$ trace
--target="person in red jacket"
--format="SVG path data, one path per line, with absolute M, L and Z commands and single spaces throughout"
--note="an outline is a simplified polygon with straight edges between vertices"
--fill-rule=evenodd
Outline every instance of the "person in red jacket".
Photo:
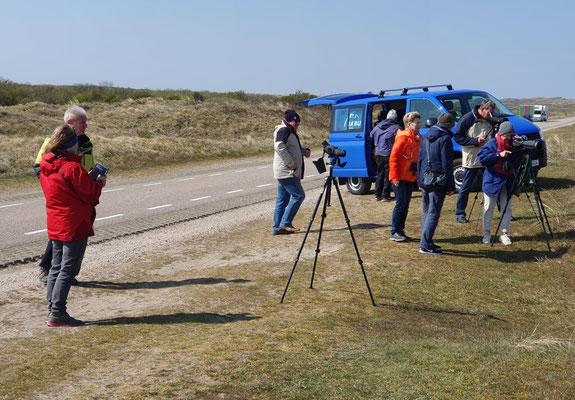
M 81 165 L 82 157 L 77 155 L 78 138 L 73 127 L 69 125 L 62 125 L 54 130 L 40 165 L 40 181 L 46 200 L 47 224 L 48 236 L 53 245 L 52 265 L 47 279 L 47 300 L 50 314 L 46 323 L 50 326 L 75 326 L 84 325 L 83 321 L 73 318 L 67 313 L 66 304 L 72 280 L 80 268 L 89 237 L 94 235 L 92 218 L 93 206 L 98 200 L 106 181 L 105 176 L 98 176 L 95 181 Z
M 389 179 L 392 183 L 396 201 L 392 217 L 391 240 L 399 242 L 412 239 L 405 234 L 404 230 L 410 202 L 414 185 L 417 180 L 417 164 L 421 137 L 419 133 L 420 127 L 420 114 L 416 112 L 410 112 L 404 116 L 403 121 L 406 129 L 397 132 L 390 156 L 389 165 L 390 163 Z

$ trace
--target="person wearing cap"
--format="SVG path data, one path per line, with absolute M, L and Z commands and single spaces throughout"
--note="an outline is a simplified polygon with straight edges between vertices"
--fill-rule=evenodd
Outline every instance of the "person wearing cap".
M 106 177 L 100 175 L 94 180 L 81 165 L 82 159 L 77 153 L 79 141 L 72 125 L 64 124 L 55 129 L 48 144 L 40 165 L 40 181 L 46 200 L 47 226 L 48 237 L 52 242 L 53 253 L 51 267 L 47 281 L 47 300 L 50 314 L 46 323 L 50 326 L 74 326 L 83 325 L 82 321 L 72 318 L 67 312 L 67 299 L 72 281 L 79 271 L 87 244 L 88 237 L 93 236 L 93 206 L 97 202 L 106 183 Z
M 520 156 L 513 152 L 513 143 L 514 129 L 512 123 L 505 121 L 501 123 L 499 130 L 494 138 L 489 141 L 478 153 L 478 158 L 482 165 L 486 167 L 483 177 L 482 189 L 484 193 L 483 227 L 484 231 L 482 243 L 487 244 L 491 242 L 491 230 L 494 211 L 498 201 L 500 202 L 500 212 L 505 212 L 501 217 L 501 223 L 502 233 L 499 239 L 504 245 L 511 245 L 512 243 L 509 233 L 510 224 L 512 212 L 512 194 L 515 177 L 515 171 L 519 170 Z
M 397 111 L 393 109 L 387 113 L 387 118 L 377 124 L 369 134 L 375 146 L 375 157 L 378 169 L 375 187 L 375 200 L 380 201 L 389 202 L 394 199 L 390 196 L 391 190 L 391 185 L 389 179 L 389 160 L 396 134 L 400 127 L 397 122 Z
M 278 180 L 278 192 L 275 206 L 273 231 L 273 235 L 291 234 L 299 230 L 294 227 L 292 223 L 305 197 L 305 193 L 301 183 L 304 176 L 304 157 L 309 158 L 311 154 L 310 149 L 302 147 L 297 132 L 300 122 L 300 116 L 293 110 L 287 110 L 280 125 L 275 127 L 274 136 L 274 151 L 273 168 L 274 178 Z
M 389 178 L 392 183 L 396 201 L 392 216 L 392 223 L 390 240 L 398 242 L 406 241 L 411 239 L 404 231 L 407 216 L 414 186 L 417 180 L 417 164 L 419 152 L 421 136 L 419 132 L 421 124 L 421 115 L 417 112 L 410 112 L 404 116 L 403 121 L 406 129 L 397 132 L 390 156 L 390 167 Z
M 451 130 L 455 123 L 455 117 L 449 112 L 440 115 L 437 124 L 431 127 L 423 139 L 419 150 L 418 167 L 418 184 L 422 191 L 422 202 L 423 210 L 421 226 L 420 253 L 425 254 L 437 255 L 442 254 L 441 246 L 434 245 L 433 239 L 446 195 L 452 195 L 455 190 L 455 183 L 453 173 L 453 161 L 454 157 L 452 139 L 453 134 Z M 446 177 L 446 187 L 425 187 L 423 177 L 428 168 L 434 171 L 443 171 Z
M 494 101 L 490 99 L 484 99 L 480 105 L 475 106 L 473 110 L 465 114 L 459 121 L 454 133 L 454 141 L 462 147 L 462 165 L 464 168 L 464 176 L 459 191 L 456 207 L 456 221 L 460 223 L 468 223 L 469 221 L 466 217 L 466 208 L 468 203 L 469 193 L 473 185 L 475 178 L 482 167 L 481 163 L 477 160 L 477 154 L 483 145 L 494 136 L 494 124 L 492 120 L 492 113 L 494 112 L 496 105 Z
M 74 129 L 78 138 L 78 147 L 77 154 L 82 157 L 81 165 L 88 172 L 94 167 L 95 163 L 93 157 L 93 145 L 89 138 L 85 133 L 87 126 L 87 113 L 82 107 L 74 105 L 67 108 L 64 115 L 64 123 L 71 125 Z M 45 251 L 39 264 L 40 270 L 40 274 L 39 278 L 42 283 L 46 284 L 49 271 L 51 267 L 52 253 L 52 241 L 49 240 Z M 38 178 L 40 178 L 40 165 L 43 156 L 46 152 L 46 148 L 51 138 L 47 137 L 44 141 L 40 151 L 38 152 L 34 166 L 34 170 Z M 78 283 L 75 277 L 72 282 L 73 286 Z M 95 208 L 93 217 L 95 219 Z

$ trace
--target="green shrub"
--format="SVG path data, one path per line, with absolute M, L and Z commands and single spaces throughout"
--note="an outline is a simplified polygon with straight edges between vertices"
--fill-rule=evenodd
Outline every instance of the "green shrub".
M 229 92 L 226 93 L 226 97 L 230 97 L 229 98 L 241 101 L 247 101 L 248 99 L 248 97 L 246 93 L 242 90 L 239 91 Z

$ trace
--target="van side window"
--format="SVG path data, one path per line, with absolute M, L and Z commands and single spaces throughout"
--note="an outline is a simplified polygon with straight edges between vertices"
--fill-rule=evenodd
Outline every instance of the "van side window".
M 410 111 L 416 111 L 420 113 L 421 117 L 421 123 L 422 127 L 426 127 L 425 126 L 427 119 L 432 118 L 438 118 L 441 113 L 439 109 L 430 101 L 426 99 L 411 99 L 410 102 Z
M 356 106 L 354 107 L 350 107 L 334 108 L 332 113 L 331 130 L 333 132 L 363 131 L 364 117 L 364 106 Z

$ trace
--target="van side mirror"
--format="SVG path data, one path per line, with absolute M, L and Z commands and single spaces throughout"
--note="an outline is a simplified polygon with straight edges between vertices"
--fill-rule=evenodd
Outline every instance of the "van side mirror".
M 438 120 L 437 118 L 430 118 L 426 120 L 426 125 L 425 123 L 426 128 L 430 128 L 432 126 L 437 124 Z

